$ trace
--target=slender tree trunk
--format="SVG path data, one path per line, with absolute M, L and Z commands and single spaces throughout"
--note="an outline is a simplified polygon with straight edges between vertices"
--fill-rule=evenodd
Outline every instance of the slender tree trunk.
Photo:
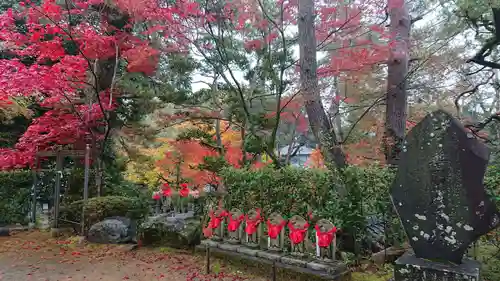
M 329 166 L 333 164 L 338 168 L 344 168 L 346 165 L 346 158 L 337 140 L 337 138 L 321 100 L 318 84 L 316 53 L 316 43 L 314 23 L 314 0 L 299 0 L 299 14 L 298 23 L 300 55 L 300 71 L 301 93 L 303 97 L 307 114 L 312 131 L 315 137 L 320 144 L 322 153 L 325 160 L 325 164 Z
M 388 5 L 390 20 L 390 30 L 395 38 L 395 42 L 391 49 L 388 64 L 388 76 L 386 106 L 386 120 L 384 140 L 384 149 L 387 162 L 390 165 L 397 165 L 402 147 L 405 134 L 407 114 L 407 81 L 409 57 L 409 46 L 410 26 L 411 24 L 408 10 L 404 0 L 388 0 Z
M 339 142 L 343 142 L 342 119 L 340 115 L 340 102 L 341 98 L 340 95 L 341 95 L 339 87 L 339 77 L 335 75 L 334 79 L 333 84 L 334 89 L 333 92 L 335 102 L 332 103 L 330 109 L 331 119 L 333 123 L 334 129 L 337 133 L 337 141 Z
M 215 126 L 216 142 L 219 152 L 222 155 L 224 152 L 222 148 L 222 138 L 220 124 L 221 126 L 221 121 L 220 119 L 216 119 L 215 122 Z M 213 93 L 212 93 L 214 105 L 214 107 L 217 107 L 217 93 L 218 89 L 217 84 L 217 78 L 215 78 L 213 82 L 212 89 Z

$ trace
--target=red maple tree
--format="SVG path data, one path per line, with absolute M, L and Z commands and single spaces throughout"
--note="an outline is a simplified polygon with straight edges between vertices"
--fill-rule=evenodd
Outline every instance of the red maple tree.
M 157 65 L 159 51 L 149 46 L 149 42 L 130 33 L 130 28 L 139 18 L 126 13 L 134 6 L 126 1 L 116 1 L 116 7 L 106 5 L 104 1 L 94 0 L 72 1 L 72 5 L 65 5 L 52 0 L 46 0 L 37 5 L 28 0 L 20 3 L 20 8 L 15 10 L 11 9 L 0 15 L 0 43 L 13 59 L 0 59 L 0 86 L 0 102 L 14 97 L 31 97 L 48 111 L 35 119 L 13 149 L 0 149 L 0 169 L 22 168 L 33 164 L 36 151 L 49 150 L 61 145 L 76 148 L 91 140 L 98 143 L 103 141 L 109 129 L 109 114 L 120 105 L 116 99 L 120 94 L 117 88 L 113 88 L 116 71 L 111 75 L 104 73 L 101 64 L 111 61 L 115 66 L 121 58 L 127 62 L 127 72 L 141 72 L 147 75 L 153 74 Z M 101 17 L 98 24 L 89 22 L 90 13 L 96 13 Z M 125 26 L 118 26 L 113 22 L 118 17 L 124 22 Z M 6 106 L 4 102 L 0 106 Z
M 251 53 L 272 42 L 285 41 L 284 26 L 296 25 L 297 13 L 297 0 L 277 0 L 272 7 L 280 7 L 279 14 L 272 14 L 272 9 L 258 1 L 228 1 L 221 7 L 203 6 L 195 0 L 183 0 L 166 4 L 156 1 L 116 0 L 112 5 L 102 0 L 78 0 L 62 4 L 53 0 L 45 0 L 38 4 L 27 0 L 16 10 L 10 9 L 0 16 L 0 44 L 15 57 L 10 59 L 0 59 L 0 101 L 19 96 L 31 97 L 48 110 L 43 116 L 36 118 L 14 148 L 0 150 L 0 169 L 20 168 L 32 165 L 36 151 L 51 149 L 59 145 L 77 147 L 90 139 L 97 142 L 105 141 L 110 129 L 109 114 L 121 105 L 116 98 L 121 95 L 114 83 L 115 72 L 109 75 L 110 69 L 100 67 L 100 63 L 119 60 L 126 60 L 128 72 L 141 72 L 148 76 L 154 74 L 161 52 L 188 52 L 195 47 L 201 52 L 211 50 L 217 42 L 213 40 L 200 40 L 200 31 L 220 21 L 233 24 L 234 32 L 238 32 L 244 39 L 245 48 Z M 378 33 L 383 37 L 384 29 L 377 25 L 362 26 L 362 14 L 377 13 L 378 2 L 369 1 L 359 4 L 343 4 L 328 1 L 318 6 L 319 22 L 317 26 L 318 48 L 332 55 L 331 62 L 318 70 L 320 75 L 335 75 L 340 71 L 356 71 L 381 61 L 386 57 L 387 44 L 359 36 L 368 31 Z M 153 48 L 148 40 L 151 34 L 160 34 L 163 43 Z M 147 28 L 141 35 L 134 35 L 131 31 L 136 22 Z M 304 118 L 293 116 L 300 123 L 300 128 L 304 128 Z M 99 15 L 98 23 L 91 21 L 93 14 Z M 117 16 L 126 24 L 116 25 Z

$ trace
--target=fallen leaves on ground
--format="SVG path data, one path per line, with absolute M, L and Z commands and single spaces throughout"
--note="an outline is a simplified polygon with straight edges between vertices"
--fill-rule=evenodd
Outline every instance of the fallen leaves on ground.
M 245 275 L 240 272 L 235 272 L 225 265 L 220 265 L 217 273 L 209 274 L 204 274 L 204 261 L 202 257 L 194 256 L 182 251 L 163 251 L 152 249 L 142 248 L 129 252 L 129 247 L 121 245 L 101 245 L 82 243 L 76 238 L 51 238 L 48 232 L 33 231 L 20 233 L 7 237 L 0 238 L 0 280 L 12 280 L 21 281 L 25 280 L 42 281 L 70 280 L 75 281 L 83 280 L 93 281 L 97 280 L 108 281 L 129 280 L 144 281 L 148 280 L 183 281 L 262 281 L 267 279 Z

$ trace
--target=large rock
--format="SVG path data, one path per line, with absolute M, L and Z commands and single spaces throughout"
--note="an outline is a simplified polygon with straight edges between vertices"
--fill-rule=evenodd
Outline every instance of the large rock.
M 0 226 L 0 237 L 5 236 L 10 236 L 10 228 L 6 226 Z
M 201 235 L 201 223 L 199 218 L 194 216 L 192 212 L 190 212 L 183 214 L 177 214 L 174 216 L 171 214 L 163 214 L 151 217 L 142 225 L 142 242 L 147 245 L 148 244 L 163 245 L 175 248 L 187 248 L 192 247 L 200 243 Z
M 488 197 L 483 185 L 483 179 L 489 158 L 489 153 L 486 146 L 478 140 L 450 115 L 443 111 L 437 111 L 429 115 L 412 129 L 403 148 L 397 174 L 391 189 L 392 199 L 417 258 L 432 260 L 449 261 L 456 263 L 460 263 L 465 252 L 471 243 L 499 225 L 499 215 L 494 204 Z
M 136 242 L 136 223 L 128 218 L 122 217 L 111 217 L 106 219 L 93 225 L 88 232 L 87 240 L 92 243 L 115 244 L 132 242 Z

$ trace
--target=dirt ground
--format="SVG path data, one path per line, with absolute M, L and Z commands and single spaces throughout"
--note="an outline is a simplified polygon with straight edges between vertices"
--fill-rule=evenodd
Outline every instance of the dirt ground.
M 203 274 L 204 262 L 202 257 L 185 252 L 174 251 L 167 249 L 153 249 L 141 248 L 131 251 L 127 247 L 114 245 L 96 245 L 80 243 L 74 238 L 52 239 L 48 233 L 42 232 L 22 232 L 9 237 L 0 237 L 0 281 L 7 281 L 68 281 L 96 281 L 100 280 L 107 281 L 129 280 L 142 281 L 160 280 L 171 281 L 210 281 L 214 280 L 227 281 L 239 280 L 260 281 L 269 280 L 262 277 L 252 276 L 232 268 L 218 260 L 214 261 L 212 269 L 214 273 L 208 276 Z

